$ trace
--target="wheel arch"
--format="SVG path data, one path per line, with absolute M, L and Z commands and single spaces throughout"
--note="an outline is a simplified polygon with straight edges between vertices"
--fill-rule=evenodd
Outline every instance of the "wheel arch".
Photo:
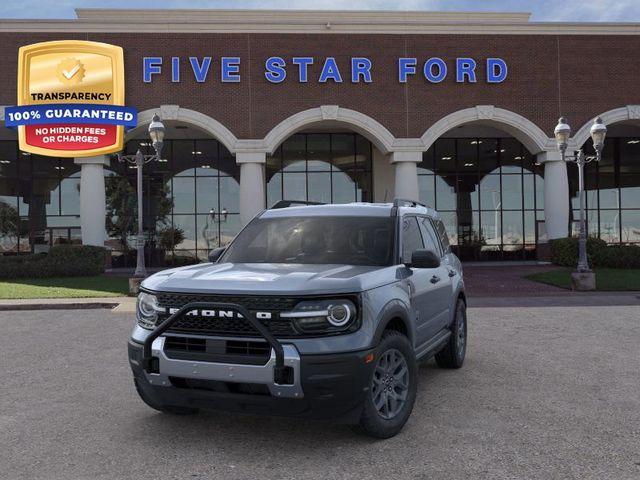
M 381 313 L 374 336 L 374 346 L 379 343 L 385 330 L 392 329 L 398 331 L 406 336 L 413 346 L 414 338 L 414 329 L 411 323 L 409 313 L 405 304 L 397 300 L 395 300 L 390 302 L 386 305 Z

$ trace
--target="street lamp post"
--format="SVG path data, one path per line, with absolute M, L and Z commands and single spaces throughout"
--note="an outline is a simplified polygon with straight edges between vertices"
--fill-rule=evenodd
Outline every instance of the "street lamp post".
M 589 267 L 586 247 L 587 237 L 585 211 L 586 207 L 584 184 L 584 169 L 585 165 L 593 161 L 598 162 L 600 161 L 607 129 L 600 117 L 596 118 L 590 130 L 593 145 L 596 155 L 585 155 L 582 149 L 569 156 L 566 152 L 571 132 L 571 128 L 568 124 L 566 119 L 562 117 L 555 128 L 554 132 L 558 147 L 561 153 L 563 161 L 571 161 L 577 164 L 578 170 L 580 214 L 579 227 L 579 256 L 576 274 L 586 274 L 593 275 Z M 592 283 L 596 283 L 594 277 Z
M 139 148 L 135 155 L 123 155 L 118 153 L 117 157 L 120 162 L 126 162 L 134 165 L 137 170 L 137 193 L 138 215 L 138 227 L 136 241 L 137 256 L 136 269 L 133 277 L 146 277 L 146 273 L 144 253 L 143 214 L 143 188 L 142 175 L 143 165 L 151 161 L 161 159 L 161 154 L 165 132 L 165 128 L 158 115 L 155 113 L 149 126 L 148 131 L 155 153 L 151 155 L 144 155 Z

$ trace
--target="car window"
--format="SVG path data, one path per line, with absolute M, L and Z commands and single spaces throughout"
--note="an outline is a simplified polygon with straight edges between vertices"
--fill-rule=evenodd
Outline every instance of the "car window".
M 411 261 L 412 254 L 415 250 L 424 248 L 421 234 L 418 225 L 416 217 L 411 216 L 403 217 L 402 229 L 403 227 L 402 236 L 402 257 L 403 263 L 410 263 Z
M 450 247 L 448 236 L 446 229 L 442 220 L 436 219 L 438 220 L 434 220 L 438 236 L 440 240 L 443 249 L 445 253 L 450 253 L 451 250 Z
M 236 237 L 219 262 L 242 263 L 332 264 L 379 266 L 390 265 L 394 258 L 394 241 L 395 219 L 391 217 L 312 216 L 306 217 L 284 217 L 255 219 Z
M 420 229 L 422 234 L 424 246 L 425 249 L 431 250 L 438 255 L 442 257 L 442 252 L 438 238 L 429 218 L 425 217 L 420 217 L 419 220 Z

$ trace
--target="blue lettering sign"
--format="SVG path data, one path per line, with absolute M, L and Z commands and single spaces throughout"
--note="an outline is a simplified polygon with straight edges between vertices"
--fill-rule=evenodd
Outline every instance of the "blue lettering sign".
M 180 81 L 180 58 L 178 57 L 172 57 L 172 76 L 171 81 L 174 83 L 179 83 Z
M 499 58 L 487 58 L 487 83 L 501 83 L 506 79 L 508 71 L 507 63 L 503 59 Z
M 205 82 L 210 67 L 211 61 L 211 57 L 204 57 L 201 65 L 196 57 L 189 57 L 190 62 L 194 75 L 196 82 L 201 83 Z
M 406 83 L 408 74 L 413 75 L 416 73 L 416 69 L 417 59 L 415 58 L 399 58 L 398 62 L 399 68 L 398 73 L 399 83 Z
M 471 58 L 456 58 L 456 82 L 461 83 L 465 83 L 465 77 L 467 77 L 469 82 L 474 83 L 476 82 L 476 73 L 475 75 L 476 62 Z
M 152 83 L 152 75 L 159 74 L 161 73 L 162 57 L 143 57 L 143 83 Z
M 221 57 L 221 81 L 224 83 L 237 83 L 241 81 L 239 72 L 240 62 L 240 57 Z
M 338 66 L 334 57 L 327 57 L 324 64 L 320 75 L 319 82 L 322 83 L 326 83 L 329 79 L 333 80 L 337 83 L 342 83 L 342 79 L 339 70 Z
M 266 79 L 270 82 L 275 83 L 280 83 L 284 81 L 286 77 L 286 72 L 285 68 L 286 63 L 283 58 L 279 57 L 271 57 L 266 60 L 265 65 L 266 70 L 265 75 Z
M 307 83 L 308 79 L 308 66 L 314 63 L 313 57 L 295 57 L 291 60 L 293 64 L 298 66 L 299 74 L 299 82 L 303 83 Z
M 424 66 L 424 75 L 427 80 L 432 83 L 438 83 L 444 80 L 447 74 L 447 67 L 443 59 L 436 57 L 428 59 Z M 435 74 L 433 71 L 434 67 L 437 67 L 439 73 Z
M 366 84 L 372 82 L 371 70 L 372 64 L 370 59 L 362 57 L 355 57 L 351 59 L 351 83 L 359 83 L 361 76 Z

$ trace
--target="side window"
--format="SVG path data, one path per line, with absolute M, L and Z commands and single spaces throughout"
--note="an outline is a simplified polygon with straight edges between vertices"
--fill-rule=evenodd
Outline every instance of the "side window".
M 431 250 L 438 255 L 442 257 L 442 251 L 440 247 L 440 243 L 436 234 L 430 221 L 427 217 L 420 217 L 419 222 L 420 228 L 422 235 L 424 241 L 425 249 Z
M 443 221 L 438 219 L 439 220 L 434 220 L 438 236 L 440 240 L 444 253 L 450 253 L 451 251 L 447 233 Z
M 415 250 L 423 248 L 423 243 L 416 217 L 404 217 L 402 225 L 403 230 L 402 233 L 402 257 L 403 263 L 407 263 L 411 261 L 412 254 Z

